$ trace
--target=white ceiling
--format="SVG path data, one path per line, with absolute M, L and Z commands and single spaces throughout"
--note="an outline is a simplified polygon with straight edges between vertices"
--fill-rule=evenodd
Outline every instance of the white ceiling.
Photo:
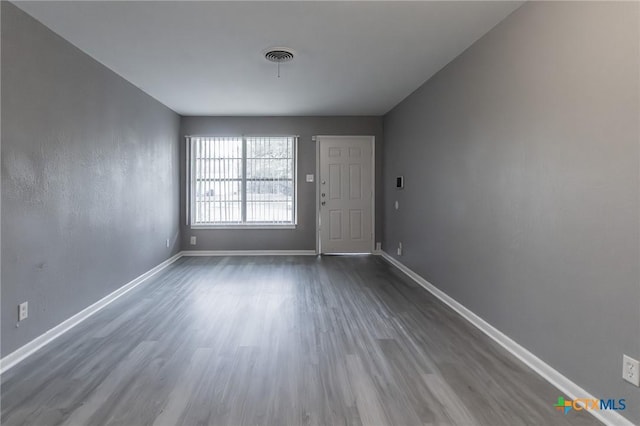
M 17 5 L 76 46 L 175 111 L 184 115 L 381 115 L 388 111 L 520 5 L 523 1 L 428 1 L 406 2 L 384 1 L 311 2 L 121 1 L 18 1 Z M 276 65 L 265 60 L 262 53 L 271 46 L 288 46 L 298 53 L 293 62 L 281 66 L 281 79 L 276 77 Z

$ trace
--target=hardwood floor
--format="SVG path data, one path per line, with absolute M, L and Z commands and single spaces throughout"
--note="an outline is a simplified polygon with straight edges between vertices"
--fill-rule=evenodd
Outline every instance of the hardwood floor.
M 158 276 L 140 286 L 2 376 L 2 424 L 7 425 L 303 425 L 595 425 L 600 423 L 584 412 L 558 413 L 552 405 L 561 393 L 379 257 L 370 256 L 354 257 L 184 257 Z

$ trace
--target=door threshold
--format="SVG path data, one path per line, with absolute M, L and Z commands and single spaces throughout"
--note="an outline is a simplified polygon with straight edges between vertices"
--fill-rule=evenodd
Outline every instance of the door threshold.
M 339 252 L 335 253 L 321 253 L 321 255 L 336 256 L 356 256 L 371 255 L 374 253 L 368 252 L 354 253 L 348 252 L 350 253 L 342 253 Z

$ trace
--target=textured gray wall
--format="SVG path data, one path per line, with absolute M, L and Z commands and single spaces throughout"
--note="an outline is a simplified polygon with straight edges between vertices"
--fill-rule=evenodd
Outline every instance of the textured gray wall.
M 2 154 L 2 279 L 1 354 L 5 356 L 179 251 L 179 191 L 178 182 L 179 116 L 77 49 L 11 4 L 2 1 Z M 29 300 L 29 317 L 16 328 L 17 304 Z M 166 238 L 171 238 L 171 248 L 164 247 Z
M 515 12 L 385 116 L 384 174 L 385 216 L 382 248 L 393 256 L 399 240 L 404 244 L 404 254 L 399 260 L 599 398 L 627 398 L 627 415 L 640 423 L 640 390 L 621 380 L 622 354 L 640 358 L 639 194 L 639 3 L 529 2 Z M 406 189 L 394 190 L 393 176 L 404 174 Z M 392 209 L 396 198 L 401 210 Z
M 310 138 L 315 135 L 371 135 L 376 137 L 376 170 L 381 170 L 383 135 L 381 117 L 342 117 L 183 117 L 181 123 L 181 135 L 228 135 L 257 134 L 274 135 L 291 134 L 300 136 L 298 144 L 298 226 L 293 230 L 201 230 L 191 229 L 185 225 L 185 158 L 185 142 L 183 137 L 181 143 L 181 206 L 182 246 L 183 250 L 314 250 L 316 242 L 315 229 L 315 183 L 305 183 L 305 174 L 315 174 L 316 160 L 316 145 Z M 381 189 L 382 183 L 379 172 L 376 181 L 376 236 L 380 237 L 382 229 L 380 217 L 382 208 Z M 193 246 L 188 243 L 191 235 L 197 236 L 197 245 Z

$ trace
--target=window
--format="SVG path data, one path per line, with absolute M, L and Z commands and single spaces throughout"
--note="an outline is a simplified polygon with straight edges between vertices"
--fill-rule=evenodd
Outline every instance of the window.
M 193 227 L 224 226 L 295 226 L 296 164 L 296 152 L 297 138 L 289 136 L 281 137 L 188 137 L 190 160 L 190 196 L 189 211 L 190 222 Z

